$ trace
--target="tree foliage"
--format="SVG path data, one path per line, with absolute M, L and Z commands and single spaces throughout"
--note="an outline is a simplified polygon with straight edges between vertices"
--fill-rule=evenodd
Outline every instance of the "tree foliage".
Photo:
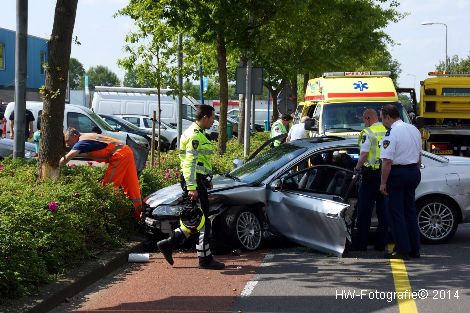
M 464 73 L 470 73 L 470 52 L 469 55 L 465 58 L 461 58 L 460 59 L 458 55 L 453 55 L 453 56 L 449 58 L 448 63 L 449 68 L 448 68 L 447 72 Z M 445 63 L 446 62 L 442 61 L 436 66 L 436 71 L 445 71 Z
M 89 78 L 90 86 L 120 86 L 120 81 L 116 74 L 109 69 L 108 67 L 100 65 L 97 66 L 89 69 L 88 68 L 87 74 Z
M 70 87 L 72 90 L 79 89 L 83 89 L 84 85 L 84 81 L 83 79 L 85 72 L 85 70 L 82 63 L 77 59 L 72 57 L 71 59 L 70 57 L 69 69 L 69 73 Z

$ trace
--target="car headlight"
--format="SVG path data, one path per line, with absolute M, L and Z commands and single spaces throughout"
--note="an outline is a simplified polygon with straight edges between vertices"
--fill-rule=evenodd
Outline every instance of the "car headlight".
M 173 216 L 178 217 L 183 209 L 183 205 L 161 205 L 152 210 L 152 215 L 153 217 L 166 216 Z

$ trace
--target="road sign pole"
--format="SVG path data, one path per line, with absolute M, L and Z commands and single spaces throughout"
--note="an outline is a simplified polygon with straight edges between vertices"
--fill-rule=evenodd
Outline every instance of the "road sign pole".
M 245 114 L 244 137 L 244 156 L 247 157 L 249 156 L 250 146 L 250 125 L 251 103 L 251 78 L 252 66 L 251 61 L 249 58 L 247 62 L 246 79 L 246 87 L 245 106 L 246 104 L 245 110 Z

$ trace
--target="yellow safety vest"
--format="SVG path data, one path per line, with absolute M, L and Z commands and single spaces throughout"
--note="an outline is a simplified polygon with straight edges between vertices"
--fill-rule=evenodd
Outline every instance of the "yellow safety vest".
M 180 142 L 180 155 L 181 167 L 186 184 L 187 190 L 190 191 L 196 190 L 197 186 L 196 174 L 210 175 L 212 172 L 211 156 L 213 153 L 213 146 L 211 141 L 205 136 L 204 129 L 200 128 L 194 121 L 190 127 L 183 132 Z
M 380 146 L 382 139 L 387 131 L 386 127 L 381 123 L 375 123 L 372 125 L 362 130 L 359 137 L 358 144 L 361 145 L 361 139 L 364 143 L 368 136 L 371 143 L 370 148 L 368 153 L 368 157 L 367 161 L 363 166 L 375 169 L 380 169 Z

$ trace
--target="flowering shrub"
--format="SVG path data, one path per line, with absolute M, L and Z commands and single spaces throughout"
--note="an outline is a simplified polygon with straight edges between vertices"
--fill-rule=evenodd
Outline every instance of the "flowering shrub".
M 36 163 L 22 160 L 13 160 L 8 158 L 0 163 L 0 299 L 20 296 L 37 286 L 50 280 L 70 268 L 91 257 L 98 252 L 118 246 L 123 243 L 136 228 L 131 201 L 120 192 L 115 190 L 109 185 L 103 188 L 100 183 L 104 173 L 102 167 L 84 166 L 63 166 L 60 179 L 56 182 L 50 181 L 40 182 L 36 181 Z M 161 155 L 161 164 L 154 167 L 146 166 L 139 178 L 143 198 L 159 189 L 179 182 L 180 171 L 178 151 L 170 151 Z M 243 147 L 235 139 L 227 142 L 227 151 L 223 156 L 219 156 L 214 144 L 213 169 L 215 173 L 223 173 L 232 169 L 232 161 L 236 158 L 243 158 Z M 267 133 L 259 133 L 252 137 L 251 150 L 252 152 L 268 138 Z
M 65 167 L 58 182 L 37 182 L 35 176 L 36 164 L 21 160 L 6 159 L 0 162 L 0 184 L 1 188 L 0 199 L 0 298 L 9 298 L 19 296 L 26 293 L 32 288 L 48 281 L 65 270 L 89 258 L 101 250 L 111 249 L 123 243 L 135 226 L 131 213 L 132 203 L 120 191 L 116 192 L 112 186 L 101 187 L 102 169 L 87 166 Z

